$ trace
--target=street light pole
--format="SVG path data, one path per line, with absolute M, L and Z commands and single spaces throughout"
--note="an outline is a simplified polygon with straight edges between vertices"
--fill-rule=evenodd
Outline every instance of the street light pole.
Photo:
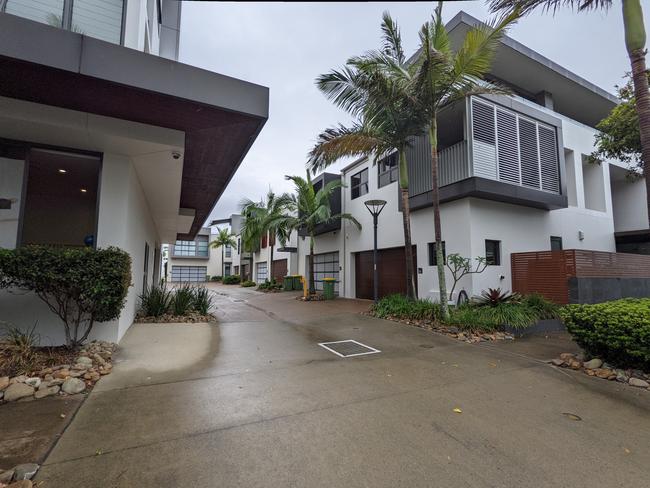
M 378 301 L 378 271 L 377 264 L 378 252 L 377 248 L 378 244 L 378 217 L 387 202 L 384 200 L 369 200 L 364 202 L 365 206 L 367 207 L 373 218 L 374 235 L 373 258 L 373 296 L 375 305 Z

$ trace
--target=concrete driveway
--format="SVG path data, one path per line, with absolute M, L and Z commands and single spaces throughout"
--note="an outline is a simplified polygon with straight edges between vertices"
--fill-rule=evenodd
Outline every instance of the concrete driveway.
M 301 303 L 291 293 L 265 295 L 235 287 L 217 286 L 220 325 L 134 325 L 123 340 L 114 373 L 102 380 L 81 408 L 38 474 L 45 487 L 392 487 L 647 487 L 650 474 L 650 394 L 624 386 L 553 368 L 540 360 L 557 352 L 553 340 L 537 347 L 534 341 L 470 345 L 415 328 L 359 315 L 368 302 L 345 301 Z M 316 345 L 321 341 L 355 339 L 383 351 L 379 354 L 342 359 Z M 582 421 L 572 420 L 566 413 L 578 415 Z

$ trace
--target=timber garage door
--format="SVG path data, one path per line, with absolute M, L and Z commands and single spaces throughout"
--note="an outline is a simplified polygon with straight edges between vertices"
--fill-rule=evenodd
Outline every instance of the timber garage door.
M 337 281 L 335 285 L 335 293 L 338 293 L 339 288 L 338 284 L 339 278 L 339 253 L 337 252 L 318 254 L 314 254 L 314 279 L 315 289 L 319 291 L 323 291 L 323 278 L 335 278 Z M 307 260 L 309 259 L 307 255 Z
M 172 274 L 171 276 L 172 282 L 203 282 L 206 280 L 207 268 L 206 266 L 181 266 L 173 265 L 172 268 Z
M 273 260 L 273 271 L 272 275 L 278 282 L 282 282 L 284 276 L 286 276 L 288 271 L 288 259 L 284 259 L 280 260 Z
M 380 298 L 387 295 L 399 293 L 406 294 L 406 276 L 404 247 L 397 248 L 378 250 L 378 257 L 377 262 L 379 287 L 378 290 Z M 356 298 L 373 299 L 373 251 L 365 251 L 356 253 L 355 264 Z M 417 273 L 417 269 L 416 246 L 413 246 L 413 250 L 414 272 Z M 417 285 L 417 274 L 416 276 L 416 287 Z

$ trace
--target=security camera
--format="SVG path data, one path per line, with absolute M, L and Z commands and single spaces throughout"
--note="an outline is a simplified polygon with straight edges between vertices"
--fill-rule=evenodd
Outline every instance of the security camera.
M 181 153 L 177 151 L 173 151 L 172 154 L 173 159 L 177 160 L 181 158 Z

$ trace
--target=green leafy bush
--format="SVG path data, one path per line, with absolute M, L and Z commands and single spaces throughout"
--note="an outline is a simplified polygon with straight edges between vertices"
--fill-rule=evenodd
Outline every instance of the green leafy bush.
M 239 284 L 241 281 L 241 277 L 238 275 L 232 275 L 228 276 L 224 276 L 222 280 L 222 283 L 228 285 L 235 284 Z
M 0 249 L 0 286 L 17 288 L 32 291 L 63 321 L 67 346 L 76 347 L 86 340 L 95 323 L 110 321 L 118 318 L 125 302 L 128 289 L 131 284 L 131 260 L 129 254 L 115 247 L 103 249 L 81 248 L 57 248 L 46 246 L 27 246 L 12 250 Z
M 212 305 L 212 296 L 210 292 L 207 288 L 203 287 L 197 287 L 194 291 L 193 301 L 192 305 L 192 309 L 198 313 L 204 315 L 208 314 Z
M 195 287 L 189 284 L 183 284 L 175 289 L 173 298 L 171 308 L 173 314 L 179 316 L 187 315 L 190 312 L 195 301 Z
M 241 283 L 242 288 L 243 287 L 253 287 L 257 284 L 253 281 L 249 280 L 246 280 Z
M 375 306 L 374 304 L 371 310 L 376 317 L 382 318 L 386 318 L 390 317 L 400 319 L 408 320 L 437 319 L 440 315 L 440 309 L 439 305 L 428 300 L 422 299 L 412 300 L 400 294 L 395 294 L 381 298 Z
M 561 308 L 558 313 L 571 334 L 578 344 L 586 350 L 588 354 L 601 358 L 620 366 L 636 367 L 645 370 L 650 370 L 650 298 L 641 299 L 625 299 L 590 305 L 569 305 Z
M 210 278 L 210 281 L 216 282 L 220 282 L 222 280 L 222 276 L 220 275 L 215 275 Z
M 539 316 L 537 311 L 531 307 L 522 304 L 514 303 L 502 303 L 494 306 L 478 306 L 475 304 L 469 304 L 450 310 L 450 317 L 447 322 L 450 325 L 455 325 L 462 329 L 467 330 L 495 331 L 501 329 L 507 325 L 514 328 L 525 328 L 530 326 L 537 322 Z
M 558 305 L 548 300 L 538 293 L 532 293 L 523 297 L 522 304 L 535 310 L 540 320 L 549 319 L 554 319 L 558 318 L 558 312 L 559 308 Z
M 283 290 L 283 286 L 282 283 L 278 283 L 275 279 L 270 280 L 272 281 L 267 280 L 263 283 L 262 283 L 258 286 L 258 290 L 266 291 Z
M 139 296 L 140 302 L 140 315 L 152 317 L 158 317 L 163 315 L 169 311 L 173 300 L 173 292 L 169 290 L 164 286 L 152 286 L 147 289 Z

